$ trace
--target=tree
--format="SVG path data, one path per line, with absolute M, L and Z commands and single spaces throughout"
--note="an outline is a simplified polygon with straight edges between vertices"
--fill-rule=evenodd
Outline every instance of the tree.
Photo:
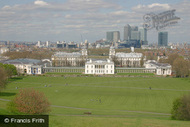
M 4 88 L 5 88 L 5 87 L 7 80 L 7 76 L 6 72 L 4 68 L 0 67 L 0 90 Z
M 190 120 L 190 107 L 189 109 L 190 103 L 190 93 L 186 95 L 185 95 L 180 98 L 176 99 L 173 103 L 173 107 L 171 112 L 172 116 L 171 115 L 172 119 L 181 120 Z
M 179 57 L 175 59 L 173 63 L 173 69 L 176 75 L 176 77 L 187 77 L 189 74 L 189 62 L 185 60 L 183 59 L 185 58 Z
M 33 89 L 23 89 L 19 91 L 19 92 L 11 102 L 9 103 L 8 108 L 10 110 L 13 112 L 19 112 L 27 114 L 41 114 L 48 113 L 50 110 L 50 104 L 47 99 L 44 95 L 44 94 Z
M 181 57 L 177 54 L 176 53 L 169 55 L 169 56 L 166 62 L 173 66 L 174 61 L 178 58 Z
M 7 75 L 9 78 L 13 76 L 13 75 L 17 75 L 17 70 L 15 66 L 10 64 L 4 64 L 0 63 L 0 67 L 4 68 L 7 74 Z

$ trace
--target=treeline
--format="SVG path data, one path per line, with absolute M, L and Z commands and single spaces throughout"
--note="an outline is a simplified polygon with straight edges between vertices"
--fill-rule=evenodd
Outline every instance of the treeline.
M 5 88 L 5 87 L 7 83 L 8 78 L 10 78 L 15 75 L 17 75 L 17 71 L 15 66 L 13 65 L 8 64 L 4 64 L 0 63 L 0 90 L 4 88 Z
M 37 60 L 46 59 L 50 59 L 53 54 L 53 52 L 49 50 L 44 50 L 45 49 L 41 50 L 29 51 L 15 52 L 17 51 L 12 52 L 8 52 L 3 54 L 5 56 L 9 57 L 9 59 L 15 59 L 24 58 L 39 59 Z
M 177 54 L 172 54 L 168 56 L 168 59 L 160 59 L 160 62 L 167 63 L 169 63 L 172 67 L 172 71 L 174 72 L 174 76 L 179 77 L 186 77 L 190 76 L 190 62 L 189 60 L 185 60 L 182 56 L 180 56 Z

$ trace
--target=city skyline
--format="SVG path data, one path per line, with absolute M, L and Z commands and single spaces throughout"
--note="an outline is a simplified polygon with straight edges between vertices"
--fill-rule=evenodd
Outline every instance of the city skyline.
M 46 41 L 71 41 L 80 42 L 82 41 L 81 36 L 82 34 L 83 40 L 87 39 L 90 42 L 94 42 L 101 39 L 106 38 L 106 31 L 119 31 L 121 40 L 123 40 L 124 30 L 124 26 L 128 24 L 135 26 L 142 27 L 143 23 L 143 16 L 146 14 L 151 12 L 158 13 L 173 9 L 177 9 L 175 15 L 181 18 L 181 19 L 177 25 L 172 27 L 168 27 L 160 31 L 167 31 L 170 35 L 167 42 L 189 42 L 189 38 L 188 34 L 189 28 L 190 14 L 188 13 L 190 10 L 190 0 L 161 0 L 157 1 L 153 0 L 140 2 L 141 1 L 117 0 L 60 0 L 29 0 L 25 1 L 21 0 L 8 0 L 6 1 L 0 1 L 0 22 L 1 26 L 0 31 L 0 40 L 23 41 L 39 41 L 37 40 Z M 147 39 L 149 43 L 158 42 L 158 31 L 154 30 L 147 30 Z

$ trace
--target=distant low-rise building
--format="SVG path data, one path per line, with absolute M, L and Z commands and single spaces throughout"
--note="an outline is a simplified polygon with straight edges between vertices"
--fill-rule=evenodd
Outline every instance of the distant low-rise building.
M 106 74 L 114 74 L 114 62 L 108 59 L 106 60 L 93 60 L 91 59 L 85 63 L 85 74 L 99 74 L 97 75 Z
M 172 73 L 172 68 L 170 64 L 164 63 L 159 63 L 154 60 L 149 60 L 144 63 L 145 68 L 151 69 L 155 69 L 156 76 L 157 75 L 171 75 Z
M 6 47 L 2 47 L 1 49 L 0 47 L 0 54 L 2 54 L 8 52 L 10 50 Z

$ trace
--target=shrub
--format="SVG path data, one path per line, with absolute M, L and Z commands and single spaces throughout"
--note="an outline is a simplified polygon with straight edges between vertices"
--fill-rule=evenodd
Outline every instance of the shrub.
M 173 106 L 171 114 L 172 114 L 172 119 L 181 120 L 190 120 L 190 94 L 186 95 L 185 95 L 182 97 L 177 99 L 173 102 Z
M 9 103 L 8 108 L 11 112 L 19 112 L 27 114 L 44 114 L 49 112 L 50 110 L 50 104 L 47 99 L 44 95 L 44 94 L 33 89 L 23 89 L 19 91 L 19 92 L 11 102 Z

